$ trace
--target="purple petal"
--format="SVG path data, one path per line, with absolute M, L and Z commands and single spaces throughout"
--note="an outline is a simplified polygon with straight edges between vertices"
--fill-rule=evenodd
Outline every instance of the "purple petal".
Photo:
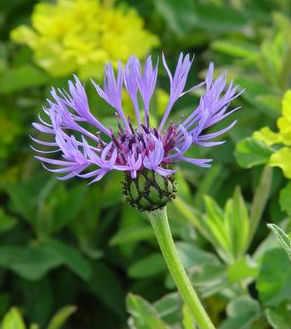
M 237 120 L 234 120 L 230 125 L 225 128 L 218 131 L 214 133 L 211 133 L 199 136 L 199 141 L 202 141 L 212 139 L 217 137 L 223 134 L 232 128 L 237 122 Z
M 182 96 L 186 93 L 202 85 L 200 84 L 195 86 L 184 92 L 184 90 L 187 80 L 188 75 L 194 59 L 194 57 L 190 60 L 189 54 L 186 54 L 184 58 L 183 53 L 181 53 L 179 57 L 175 72 L 173 77 L 167 65 L 167 64 L 165 59 L 163 55 L 163 63 L 166 70 L 168 74 L 170 81 L 170 96 L 168 105 L 162 118 L 161 122 L 157 131 L 161 132 L 166 122 L 174 104 L 178 98 Z
M 212 166 L 208 163 L 214 160 L 212 159 L 199 159 L 191 158 L 182 156 L 181 155 L 180 160 L 191 163 L 192 164 L 202 167 L 210 167 Z
M 162 168 L 163 167 L 158 167 L 154 169 L 154 171 L 163 176 L 168 176 L 173 174 L 177 171 L 175 170 L 173 170 Z

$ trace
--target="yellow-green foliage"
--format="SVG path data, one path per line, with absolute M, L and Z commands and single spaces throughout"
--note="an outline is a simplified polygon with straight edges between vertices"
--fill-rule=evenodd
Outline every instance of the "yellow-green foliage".
M 158 38 L 144 29 L 144 21 L 133 8 L 125 10 L 120 7 L 105 6 L 94 0 L 58 0 L 56 4 L 40 3 L 35 6 L 31 17 L 32 27 L 22 25 L 11 31 L 11 37 L 14 42 L 28 45 L 33 50 L 35 62 L 53 76 L 61 76 L 75 72 L 84 80 L 92 76 L 98 76 L 104 63 L 110 61 L 116 66 L 118 59 L 126 61 L 131 54 L 140 57 L 145 56 L 151 48 L 159 44 Z
M 285 94 L 282 101 L 282 115 L 277 121 L 278 132 L 273 132 L 269 127 L 265 127 L 258 131 L 253 134 L 254 138 L 261 141 L 270 146 L 277 144 L 283 144 L 284 146 L 280 148 L 271 155 L 269 162 L 270 166 L 277 166 L 281 168 L 286 178 L 291 178 L 291 168 L 290 164 L 291 158 L 291 90 L 288 90 Z
M 6 133 L 1 133 L 0 140 L 0 159 L 6 157 L 9 152 L 9 148 L 13 143 L 14 142 L 16 137 L 20 134 L 21 130 L 21 129 L 17 122 L 11 120 L 11 115 L 10 117 L 6 114 L 5 114 L 3 109 L 1 107 L 0 109 L 0 122 L 1 130 Z

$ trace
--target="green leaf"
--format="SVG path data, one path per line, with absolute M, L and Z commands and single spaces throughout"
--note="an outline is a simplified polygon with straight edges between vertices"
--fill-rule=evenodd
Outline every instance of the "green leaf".
M 39 325 L 34 323 L 32 324 L 30 324 L 29 329 L 40 329 Z
M 91 264 L 92 274 L 89 282 L 89 286 L 92 293 L 99 297 L 104 304 L 108 307 L 116 314 L 123 317 L 125 312 L 124 307 L 124 301 L 125 297 L 122 288 L 120 279 L 117 275 L 111 268 L 100 262 L 92 262 Z
M 226 229 L 224 219 L 224 214 L 222 210 L 215 201 L 215 200 L 208 196 L 204 197 L 206 209 L 205 224 L 208 228 L 208 230 L 211 236 L 211 242 L 216 249 L 219 254 L 226 262 L 230 261 L 232 257 L 231 250 L 231 244 L 229 232 Z
M 197 187 L 197 191 L 196 191 L 193 205 L 197 208 L 199 209 L 203 207 L 203 199 L 205 194 L 215 195 L 215 191 L 217 191 L 221 185 L 227 174 L 227 172 L 226 168 L 221 165 L 217 164 L 211 167 L 199 181 L 199 183 Z M 180 192 L 176 194 L 180 195 Z
M 6 70 L 7 66 L 7 62 L 6 47 L 4 47 L 4 44 L 3 46 L 1 42 L 0 47 L 0 73 L 4 72 Z M 0 26 L 2 25 L 3 21 L 2 17 L 4 16 L 0 16 L 1 17 Z
M 205 222 L 203 216 L 198 210 L 187 203 L 182 199 L 178 196 L 177 197 L 173 202 L 173 204 L 183 217 L 202 233 L 201 234 L 208 240 L 211 241 L 211 235 L 205 227 L 204 222 Z
M 118 245 L 118 247 L 123 256 L 130 257 L 134 252 L 136 247 L 140 241 L 151 239 L 153 237 L 153 233 L 149 225 L 148 226 L 144 219 L 145 214 L 140 213 L 135 211 L 136 209 L 125 203 L 122 205 L 122 209 L 120 217 L 120 223 L 118 232 L 114 235 L 110 241 L 110 244 L 114 245 Z
M 240 259 L 233 264 L 228 266 L 227 271 L 227 273 L 228 277 L 231 282 L 238 282 L 244 279 L 248 278 L 252 278 L 252 279 L 256 278 L 259 272 L 259 265 L 248 257 L 248 256 L 245 257 Z
M 191 191 L 191 189 L 188 183 L 183 175 L 182 171 L 177 171 L 175 174 L 175 178 L 177 185 L 177 195 L 184 199 L 182 200 L 186 200 L 188 201 L 192 200 Z
M 290 310 L 287 309 L 289 308 L 282 306 L 284 307 L 280 307 L 274 310 L 269 308 L 265 310 L 266 317 L 272 328 L 277 329 L 290 329 L 291 317 Z
M 24 217 L 28 222 L 32 224 L 34 220 L 35 214 L 35 199 L 30 195 L 27 192 L 22 186 L 14 184 L 8 183 L 5 184 L 5 189 L 9 195 L 11 199 L 16 211 Z
M 148 240 L 153 238 L 154 234 L 151 227 L 150 226 L 146 226 L 142 224 L 143 225 L 137 225 L 124 228 L 120 230 L 112 237 L 110 241 L 110 245 L 113 246 L 122 244 L 126 244 L 143 240 Z
M 64 198 L 58 200 L 58 202 L 56 205 L 54 225 L 54 232 L 58 231 L 68 224 L 70 221 L 75 219 L 79 212 L 85 198 L 88 187 L 85 185 L 78 185 L 78 186 L 69 191 L 65 191 Z
M 83 253 L 87 256 L 95 260 L 97 260 L 103 257 L 103 251 L 100 250 L 96 248 L 92 247 L 89 245 L 84 244 L 80 246 L 80 247 Z
M 274 91 L 271 88 L 271 87 L 266 84 L 261 83 L 247 76 L 243 76 L 236 79 L 236 81 L 241 87 L 246 88 L 247 88 L 247 93 L 242 94 L 247 97 L 248 101 L 251 98 L 255 98 L 260 95 L 271 95 L 269 94 L 275 95 Z M 278 108 L 277 117 L 279 114 L 279 110 Z
M 260 48 L 256 47 L 253 43 L 246 42 L 244 41 L 232 40 L 219 40 L 212 43 L 211 46 L 216 51 L 224 53 L 228 55 L 237 57 L 241 58 L 250 59 L 254 60 L 258 58 L 260 54 L 259 49 Z
M 226 227 L 228 231 L 227 236 L 230 238 L 231 242 L 232 256 L 236 259 L 243 255 L 246 249 L 248 244 L 249 230 L 249 220 L 248 211 L 241 193 L 239 186 L 236 186 L 234 193 L 233 198 L 226 203 L 225 216 L 224 214 L 225 219 Z
M 50 315 L 54 306 L 54 295 L 53 286 L 51 280 L 46 276 L 41 279 L 36 281 L 21 280 L 20 284 L 22 295 L 23 296 L 21 306 L 25 310 L 25 314 L 28 319 L 33 319 L 33 321 L 43 328 L 44 328 L 48 321 Z
M 199 268 L 195 272 L 195 267 L 192 272 L 190 270 L 190 279 L 193 284 L 198 290 L 203 298 L 206 298 L 213 295 L 217 293 L 222 293 L 225 288 L 229 288 L 230 286 L 227 276 L 226 271 L 226 266 L 222 264 L 205 263 Z
M 135 278 L 145 278 L 157 275 L 158 274 L 165 271 L 166 269 L 167 268 L 162 255 L 159 253 L 154 253 L 138 261 L 131 265 L 128 269 L 128 273 L 130 277 Z
M 184 242 L 177 242 L 176 245 L 177 250 L 181 260 L 183 264 L 186 269 L 190 269 L 196 266 L 196 267 L 200 267 L 202 265 L 206 263 L 219 264 L 218 258 L 212 253 L 203 250 L 192 244 Z
M 64 184 L 59 183 L 54 177 L 44 183 L 39 189 L 39 193 L 34 197 L 37 210 L 34 216 L 34 227 L 38 234 L 41 235 L 47 236 L 60 230 L 70 222 L 76 218 L 84 201 L 87 186 L 82 184 L 67 190 Z M 33 198 L 33 193 L 29 191 L 29 195 Z
M 227 313 L 228 317 L 222 324 L 218 329 L 249 329 L 254 321 L 260 317 L 260 306 L 258 302 L 250 297 L 251 296 L 245 295 L 247 296 L 241 296 L 234 299 L 228 304 L 227 309 Z
M 52 318 L 49 323 L 47 329 L 60 329 L 70 316 L 70 315 L 76 311 L 76 306 L 72 305 L 68 305 L 66 306 L 65 306 L 59 310 L 57 312 Z
M 272 230 L 278 240 L 283 248 L 287 253 L 291 262 L 291 240 L 288 236 L 281 228 L 274 224 L 269 223 L 268 225 L 267 223 L 268 228 Z
M 271 186 L 272 188 L 273 169 L 267 165 L 263 169 L 261 176 L 260 181 L 255 190 L 255 193 L 252 202 L 250 213 L 250 229 L 248 245 L 250 244 L 257 229 L 261 219 L 264 210 L 270 194 Z
M 289 182 L 282 190 L 281 188 L 280 194 L 280 198 L 279 200 L 281 208 L 284 211 L 291 217 L 291 204 L 290 200 L 291 190 L 291 182 Z
M 191 0 L 181 0 L 179 3 L 175 0 L 160 0 L 154 2 L 157 10 L 164 19 L 168 25 L 171 30 L 178 35 L 182 36 L 189 31 L 194 24 L 195 16 L 195 6 Z
M 6 214 L 3 208 L 0 208 L 0 233 L 2 233 L 8 231 L 13 228 L 16 224 L 17 222 L 16 218 L 10 216 Z
M 77 249 L 65 244 L 60 241 L 54 240 L 51 239 L 45 243 L 43 247 L 52 254 L 54 254 L 57 259 L 60 259 L 62 264 L 67 266 L 71 270 L 84 280 L 88 280 L 91 273 L 90 268 L 88 263 L 82 256 Z
M 291 154 L 291 147 L 287 146 L 285 147 L 283 147 L 273 153 L 270 159 L 269 164 L 271 166 L 276 166 L 281 168 L 283 172 L 283 174 L 286 178 L 291 179 L 291 168 L 290 164 Z
M 11 270 L 22 277 L 29 280 L 38 280 L 43 276 L 50 270 L 58 266 L 62 263 L 62 259 L 54 254 L 50 251 L 40 246 L 26 246 L 25 248 L 21 247 L 11 246 L 2 246 L 0 249 L 0 266 Z
M 0 247 L 0 266 L 10 269 L 17 273 L 19 275 L 29 280 L 35 280 L 39 279 L 43 276 L 50 270 L 61 265 L 65 265 L 86 281 L 90 275 L 90 268 L 88 264 L 81 256 L 78 251 L 73 248 L 66 245 L 61 242 L 54 240 L 50 240 L 41 245 L 29 246 L 28 247 L 4 246 Z
M 273 152 L 273 149 L 262 142 L 249 137 L 241 140 L 236 145 L 236 149 L 234 154 L 239 165 L 244 168 L 250 168 L 254 166 L 267 163 L 269 159 Z
M 267 113 L 265 114 L 269 117 L 275 118 L 275 117 L 278 113 L 278 109 L 280 108 L 281 104 L 279 97 L 275 94 L 263 94 L 255 97 L 255 99 L 251 100 L 251 104 L 252 103 L 263 113 Z
M 273 249 L 278 249 L 279 247 L 279 243 L 276 237 L 273 233 L 274 232 L 269 232 L 269 233 L 260 243 L 256 248 L 253 253 L 252 256 L 253 259 L 259 263 L 261 263 L 264 255 L 267 251 L 269 251 Z M 285 230 L 289 223 L 288 219 L 284 219 L 280 224 Z
M 12 307 L 9 311 L 9 312 L 5 314 L 2 324 L 1 329 L 26 329 L 26 327 L 24 321 L 20 312 L 16 307 Z
M 280 249 L 273 249 L 267 251 L 263 256 L 261 268 L 256 282 L 256 287 L 259 293 L 259 297 L 262 302 L 267 306 L 275 306 L 279 305 L 282 301 L 291 301 L 291 265 L 288 257 L 284 250 Z
M 154 307 L 157 312 L 159 317 L 168 324 L 172 325 L 173 327 L 179 321 L 182 302 L 180 297 L 178 293 L 174 292 L 175 293 L 171 293 L 164 296 L 153 304 Z
M 33 66 L 27 64 L 20 67 L 15 68 L 7 70 L 1 75 L 0 80 L 0 93 L 8 93 L 13 92 L 31 87 L 38 86 L 45 84 L 49 79 L 48 75 L 45 74 L 45 72 Z
M 145 300 L 139 296 L 131 294 L 129 294 L 126 300 L 127 310 L 131 315 L 131 319 L 130 317 L 129 324 L 130 328 L 143 329 L 168 329 L 168 327 L 159 317 L 155 309 Z
M 204 198 L 206 209 L 207 218 L 214 222 L 215 222 L 220 226 L 218 227 L 223 228 L 224 215 L 222 210 L 218 205 L 214 199 L 206 195 Z
M 1 319 L 5 313 L 8 309 L 10 305 L 10 297 L 11 299 L 10 295 L 3 293 L 1 293 L 0 296 L 0 313 Z M 1 327 L 1 320 L 0 322 L 0 329 Z
M 120 191 L 121 189 L 120 182 L 123 181 L 123 177 L 121 172 L 115 172 L 114 174 L 113 172 L 109 180 L 104 182 L 103 185 L 102 192 L 100 195 L 100 200 L 99 198 L 100 205 L 101 203 L 103 207 L 113 207 L 117 204 L 120 204 Z M 117 125 L 113 125 L 111 126 L 115 126 Z
M 263 114 L 270 118 L 277 119 L 279 115 L 280 103 L 280 99 L 276 94 L 273 89 L 272 89 L 267 85 L 260 83 L 249 77 L 237 77 L 235 80 L 241 87 L 247 90 L 242 96 L 245 99 Z M 265 100 L 268 99 L 268 102 Z
M 221 6 L 214 5 L 211 3 L 201 3 L 195 2 L 195 11 L 197 18 L 194 25 L 200 29 L 204 29 L 210 32 L 211 34 L 216 33 L 222 33 L 231 31 L 240 30 L 244 26 L 247 21 L 247 19 L 243 11 L 238 11 L 233 7 L 225 3 Z M 176 3 L 179 5 L 179 2 Z

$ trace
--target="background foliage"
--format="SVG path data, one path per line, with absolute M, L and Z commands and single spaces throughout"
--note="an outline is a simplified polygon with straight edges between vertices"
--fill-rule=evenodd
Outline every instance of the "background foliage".
M 146 30 L 154 35 L 153 56 L 159 56 L 163 50 L 173 67 L 180 51 L 195 53 L 195 65 L 190 79 L 199 81 L 203 77 L 209 61 L 215 61 L 218 72 L 227 69 L 229 79 L 234 79 L 246 91 L 235 104 L 244 108 L 235 115 L 239 120 L 238 125 L 227 134 L 228 143 L 213 149 L 196 149 L 192 152 L 202 157 L 207 153 L 216 160 L 211 170 L 184 166 L 177 176 L 178 186 L 178 198 L 169 208 L 171 224 L 183 262 L 217 327 L 221 329 L 290 329 L 291 286 L 290 245 L 291 185 L 290 180 L 291 103 L 290 80 L 291 65 L 290 0 L 143 0 L 139 1 L 125 0 L 114 3 L 128 11 L 132 7 L 144 20 Z M 145 216 L 132 209 L 123 202 L 120 183 L 122 176 L 117 174 L 89 187 L 82 181 L 59 182 L 35 161 L 30 146 L 31 124 L 53 85 L 65 87 L 70 74 L 56 77 L 40 68 L 31 49 L 14 43 L 10 37 L 12 30 L 22 24 L 30 25 L 30 19 L 36 0 L 2 0 L 0 4 L 0 222 L 0 313 L 2 329 L 47 328 L 97 329 L 130 328 L 146 329 L 193 328 L 193 319 L 176 292 Z M 159 120 L 167 98 L 165 73 L 160 71 L 161 84 L 151 111 Z M 87 88 L 99 117 L 110 123 L 112 113 L 101 107 L 87 82 Z M 179 118 L 181 112 L 190 111 L 197 102 L 198 93 L 179 103 L 174 114 Z M 266 227 L 269 221 L 278 225 L 270 227 L 274 234 Z M 105 1 L 104 5 L 113 6 L 112 1 Z

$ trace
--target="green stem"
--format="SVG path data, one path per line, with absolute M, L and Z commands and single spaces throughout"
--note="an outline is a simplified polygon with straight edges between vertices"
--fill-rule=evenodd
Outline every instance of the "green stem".
M 200 329 L 215 329 L 215 328 L 203 307 L 187 275 L 179 258 L 172 236 L 168 221 L 166 208 L 163 208 L 147 213 L 163 255 L 171 274 L 182 297 L 194 316 L 196 322 Z
M 255 194 L 252 203 L 250 215 L 250 229 L 248 243 L 245 250 L 246 251 L 249 247 L 251 243 L 259 224 L 266 204 L 269 197 L 272 181 L 273 172 L 273 168 L 266 165 L 263 170 L 261 176 L 259 183 L 255 191 Z

